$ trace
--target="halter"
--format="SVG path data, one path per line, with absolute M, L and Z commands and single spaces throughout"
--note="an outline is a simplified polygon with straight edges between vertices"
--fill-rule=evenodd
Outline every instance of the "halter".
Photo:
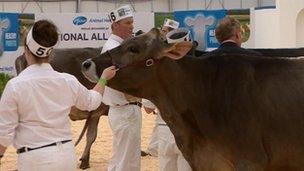
M 109 51 L 106 51 L 107 55 L 111 58 L 111 61 L 112 65 L 117 66 L 115 67 L 119 68 L 119 70 L 132 66 L 145 67 L 150 67 L 157 63 L 159 63 L 161 59 L 159 59 L 149 58 L 144 60 L 138 61 L 134 63 L 129 64 L 121 66 L 117 64 L 116 64 L 111 55 Z

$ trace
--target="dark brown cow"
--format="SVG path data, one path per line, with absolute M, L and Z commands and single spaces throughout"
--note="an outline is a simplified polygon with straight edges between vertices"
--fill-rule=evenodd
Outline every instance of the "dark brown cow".
M 189 49 L 189 44 L 184 42 L 173 45 L 164 43 L 158 30 L 154 29 L 147 34 L 127 40 L 122 45 L 84 63 L 83 70 L 87 77 L 92 79 L 102 71 L 106 63 L 115 65 L 120 68 L 115 77 L 108 82 L 108 86 L 131 95 L 151 100 L 159 109 L 162 116 L 170 128 L 174 135 L 178 146 L 194 171 L 302 171 L 304 167 L 304 58 L 276 58 L 239 55 L 227 55 L 196 58 L 188 56 L 177 60 L 172 60 L 185 55 L 185 49 Z M 301 50 L 304 57 L 303 49 Z
M 95 84 L 91 83 L 85 78 L 81 72 L 81 65 L 83 61 L 91 57 L 96 56 L 100 53 L 100 48 L 96 49 L 92 48 L 83 48 L 79 49 L 56 49 L 53 54 L 52 59 L 50 63 L 55 70 L 61 72 L 65 72 L 73 75 L 85 86 L 90 89 L 94 87 Z M 91 118 L 88 123 L 86 123 L 87 128 L 86 139 L 86 146 L 84 151 L 80 159 L 81 161 L 80 168 L 83 169 L 89 168 L 90 151 L 91 147 L 97 136 L 97 129 L 100 117 L 103 115 L 107 115 L 108 111 L 108 106 L 101 104 L 97 110 L 91 112 Z M 72 121 L 87 119 L 89 112 L 85 111 L 81 111 L 74 107 L 73 107 L 70 113 L 70 117 Z M 16 59 L 15 63 L 16 69 L 18 74 L 24 69 L 26 68 L 27 64 L 24 56 L 21 56 Z

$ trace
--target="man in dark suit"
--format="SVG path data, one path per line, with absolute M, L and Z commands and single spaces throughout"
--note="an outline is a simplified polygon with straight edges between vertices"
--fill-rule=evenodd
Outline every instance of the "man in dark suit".
M 241 47 L 242 39 L 241 25 L 239 21 L 236 19 L 227 16 L 220 21 L 215 31 L 215 34 L 216 38 L 220 44 L 219 48 L 208 53 L 205 55 L 216 56 L 226 54 L 240 54 L 253 55 L 257 55 L 261 56 L 262 54 L 258 52 L 251 50 L 246 49 Z

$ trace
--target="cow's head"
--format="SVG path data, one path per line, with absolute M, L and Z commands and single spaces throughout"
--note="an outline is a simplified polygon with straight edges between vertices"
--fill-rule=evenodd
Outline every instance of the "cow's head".
M 160 32 L 159 30 L 154 28 L 147 33 L 142 35 L 125 40 L 121 45 L 94 58 L 89 59 L 82 64 L 82 71 L 89 80 L 93 82 L 97 82 L 102 72 L 105 68 L 109 66 L 114 65 L 119 69 L 116 75 L 113 79 L 109 81 L 109 86 L 113 88 L 121 91 L 126 90 L 129 92 L 136 89 L 141 88 L 147 84 L 149 80 L 156 79 L 155 76 L 162 73 L 157 73 L 157 67 L 166 59 L 179 59 L 186 55 L 186 54 L 192 47 L 192 42 L 169 43 L 171 44 L 166 43 L 165 38 Z M 164 69 L 163 72 L 167 72 Z

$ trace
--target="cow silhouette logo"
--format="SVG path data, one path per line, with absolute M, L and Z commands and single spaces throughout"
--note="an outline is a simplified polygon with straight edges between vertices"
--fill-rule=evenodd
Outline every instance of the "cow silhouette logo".
M 195 16 L 195 18 L 190 17 L 186 17 L 185 20 L 185 24 L 190 27 L 193 27 L 194 34 L 196 37 L 196 41 L 198 42 L 198 46 L 197 49 L 202 50 L 206 50 L 206 41 L 205 34 L 207 27 L 215 24 L 216 19 L 212 16 L 205 17 L 204 15 L 200 14 L 199 14 Z
M 1 39 L 0 44 L 0 55 L 1 57 L 4 51 L 4 36 L 3 36 L 5 31 L 8 29 L 9 29 L 10 25 L 10 20 L 6 18 L 2 20 L 0 17 L 0 41 Z

